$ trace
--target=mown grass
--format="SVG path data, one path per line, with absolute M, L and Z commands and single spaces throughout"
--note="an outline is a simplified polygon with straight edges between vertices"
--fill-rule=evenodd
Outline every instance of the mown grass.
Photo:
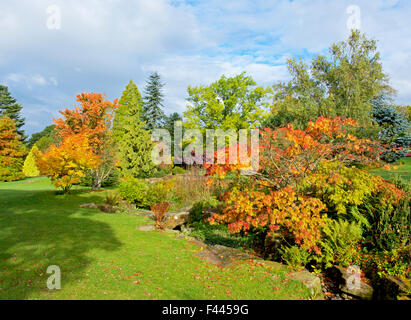
M 395 176 L 399 176 L 404 179 L 410 181 L 411 179 L 411 157 L 406 157 L 391 165 L 391 169 L 389 170 L 381 169 L 383 168 L 371 170 L 372 174 L 380 176 L 385 179 L 389 179 L 391 177 Z
M 272 269 L 249 262 L 239 262 L 230 267 L 222 269 L 193 256 L 200 248 L 186 239 L 178 239 L 171 233 L 136 231 L 136 226 L 148 223 L 146 218 L 121 214 L 105 214 L 93 209 L 79 208 L 80 203 L 102 203 L 105 196 L 105 192 L 93 192 L 86 188 L 75 188 L 70 195 L 60 195 L 55 192 L 54 188 L 46 178 L 35 178 L 16 182 L 0 183 L 0 299 L 206 299 L 309 299 L 309 291 L 299 282 L 294 281 L 287 276 L 288 268 Z M 48 290 L 46 286 L 47 278 L 51 275 L 46 272 L 49 265 L 58 265 L 61 270 L 61 290 Z

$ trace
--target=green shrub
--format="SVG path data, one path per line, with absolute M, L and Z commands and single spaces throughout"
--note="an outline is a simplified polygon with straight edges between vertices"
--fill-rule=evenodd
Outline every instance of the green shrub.
M 213 209 L 217 207 L 219 202 L 218 201 L 214 196 L 210 197 L 210 198 L 196 202 L 191 209 L 189 213 L 189 223 L 199 222 L 205 220 L 203 219 L 208 217 L 206 213 L 204 211 L 207 209 Z
M 282 260 L 293 269 L 301 269 L 310 261 L 310 257 L 311 255 L 307 250 L 302 248 L 298 246 L 292 246 L 290 247 L 286 247 L 280 248 L 280 252 Z
M 173 175 L 184 174 L 186 171 L 181 167 L 176 166 L 176 167 L 173 168 L 171 172 L 172 172 Z
M 368 248 L 377 251 L 391 251 L 399 247 L 410 243 L 411 235 L 410 227 L 411 223 L 410 192 L 404 194 L 401 199 L 393 200 L 393 193 L 392 189 L 386 188 L 382 188 L 380 192 L 376 193 L 369 197 L 362 207 L 362 212 L 369 222 L 370 227 L 366 229 L 364 234 L 365 244 Z
M 376 273 L 379 277 L 388 275 L 395 276 L 402 278 L 410 279 L 411 259 L 411 245 L 401 246 L 397 248 L 390 251 L 378 252 L 374 252 L 371 254 L 364 254 L 363 269 L 371 276 L 375 277 Z
M 107 187 L 116 186 L 119 182 L 120 175 L 119 171 L 115 170 L 112 170 L 108 177 L 102 182 L 101 187 Z M 80 185 L 84 186 L 91 187 L 94 185 L 93 180 L 94 175 L 90 173 L 86 173 L 84 177 L 81 178 L 81 180 Z
M 121 201 L 121 197 L 119 193 L 115 191 L 111 191 L 113 192 L 106 192 L 105 197 L 105 204 L 112 206 L 117 206 L 119 205 Z
M 172 182 L 168 181 L 159 181 L 161 182 L 154 183 L 149 185 L 147 190 L 146 193 L 146 197 L 145 201 L 146 205 L 151 206 L 168 200 L 170 191 L 171 191 L 172 186 Z
M 339 220 L 329 220 L 325 227 L 323 229 L 323 238 L 320 246 L 322 254 L 319 258 L 315 257 L 316 260 L 323 263 L 326 267 L 330 267 L 334 264 L 344 266 L 350 265 L 357 259 L 358 255 L 359 242 L 362 238 L 362 229 L 360 224 L 353 222 L 349 222 L 341 219 Z
M 119 192 L 122 198 L 126 200 L 131 203 L 135 203 L 139 207 L 147 207 L 146 195 L 148 188 L 147 184 L 142 180 L 129 176 L 123 178 L 119 185 Z

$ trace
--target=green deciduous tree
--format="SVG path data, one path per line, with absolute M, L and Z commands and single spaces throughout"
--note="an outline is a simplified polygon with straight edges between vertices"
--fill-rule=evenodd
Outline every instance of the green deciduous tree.
M 38 143 L 38 141 L 45 137 L 48 139 L 46 140 L 51 142 L 48 146 L 45 139 L 42 143 L 45 146 L 49 147 L 52 143 L 54 143 L 58 142 L 58 134 L 56 130 L 56 126 L 54 125 L 50 125 L 46 127 L 40 132 L 34 133 L 27 142 L 26 145 L 27 148 L 30 149 L 36 144 Z
M 22 106 L 18 104 L 16 99 L 12 97 L 9 91 L 7 86 L 0 85 L 0 117 L 5 116 L 15 121 L 15 125 L 17 129 L 17 133 L 21 136 L 23 142 L 26 138 L 26 137 L 22 128 L 24 124 L 25 119 L 21 117 L 20 113 Z
M 331 45 L 328 57 L 321 55 L 314 58 L 309 66 L 301 61 L 297 62 L 293 59 L 289 60 L 288 67 L 291 77 L 290 82 L 274 85 L 273 117 L 277 117 L 271 122 L 285 124 L 282 118 L 292 118 L 295 125 L 302 127 L 307 121 L 315 119 L 320 116 L 332 117 L 336 116 L 349 117 L 356 120 L 361 124 L 372 124 L 371 106 L 370 101 L 382 93 L 389 95 L 395 92 L 388 84 L 388 77 L 383 71 L 375 40 L 370 40 L 358 31 L 353 31 L 347 41 Z
M 39 151 L 38 147 L 35 144 L 30 151 L 24 162 L 23 168 L 23 172 L 26 177 L 35 177 L 39 176 L 40 173 L 38 168 L 36 164 L 36 158 L 35 153 Z
M 163 104 L 164 95 L 162 91 L 164 85 L 161 81 L 160 75 L 156 72 L 153 72 L 149 77 L 144 92 L 143 118 L 146 124 L 146 129 L 151 130 L 155 128 L 159 128 L 164 126 L 165 120 L 166 117 L 162 108 L 164 107 Z
M 267 115 L 267 111 L 269 104 L 267 100 L 267 94 L 271 91 L 262 87 L 258 87 L 252 77 L 248 76 L 244 73 L 231 77 L 222 76 L 219 80 L 207 86 L 192 87 L 188 86 L 188 92 L 189 96 L 187 100 L 190 102 L 184 115 L 186 120 L 184 124 L 186 128 L 197 128 L 220 129 L 224 130 L 231 129 L 241 129 L 254 128 L 258 127 Z
M 118 156 L 121 169 L 122 175 L 130 175 L 136 178 L 146 177 L 151 175 L 155 170 L 155 166 L 151 159 L 151 153 L 153 146 L 151 140 L 150 132 L 144 129 L 146 124 L 141 119 L 142 115 L 141 96 L 136 85 L 131 80 L 122 95 L 119 102 L 120 107 L 116 110 L 114 124 L 114 135 L 118 149 Z

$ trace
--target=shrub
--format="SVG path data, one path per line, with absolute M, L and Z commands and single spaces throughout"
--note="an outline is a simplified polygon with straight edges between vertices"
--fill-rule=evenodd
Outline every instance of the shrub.
M 402 278 L 410 279 L 411 261 L 411 245 L 406 246 L 402 245 L 397 248 L 390 251 L 374 252 L 371 254 L 363 254 L 363 268 L 373 277 L 376 273 L 379 277 L 388 275 L 395 276 Z
M 109 187 L 117 185 L 119 182 L 120 174 L 118 170 L 114 169 L 114 171 L 113 169 L 105 180 L 101 182 L 101 187 Z M 92 172 L 88 172 L 81 180 L 80 185 L 90 187 L 94 187 L 92 186 L 95 185 L 94 179 L 95 181 L 95 174 Z
M 278 231 L 292 236 L 294 242 L 301 247 L 310 251 L 313 250 L 319 254 L 320 252 L 317 245 L 321 236 L 321 230 L 325 223 L 327 216 L 322 212 L 327 208 L 319 199 L 297 195 L 295 191 L 292 187 L 287 187 L 277 191 L 270 190 L 265 193 L 260 191 L 244 190 L 246 191 L 235 190 L 231 192 L 227 192 L 224 197 L 223 214 L 215 214 L 208 220 L 212 224 L 226 222 L 232 232 L 237 233 L 242 231 L 246 234 L 250 231 L 259 231 L 263 230 L 268 233 Z
M 365 243 L 369 248 L 373 248 L 380 251 L 390 251 L 400 246 L 409 243 L 411 236 L 410 227 L 411 223 L 410 202 L 410 192 L 407 193 L 381 178 L 377 177 L 379 182 L 377 191 L 368 198 L 360 209 L 362 213 L 367 219 L 369 223 L 369 227 L 366 231 L 364 235 L 366 241 Z
M 347 209 L 351 207 L 361 205 L 367 197 L 375 190 L 377 181 L 373 176 L 366 171 L 353 167 L 347 167 L 336 161 L 330 162 L 322 161 L 316 173 L 307 176 L 306 182 L 304 180 L 303 186 L 308 189 L 307 191 L 319 198 L 327 205 L 330 213 L 334 212 L 339 215 L 353 212 Z
M 218 201 L 215 197 L 211 197 L 209 198 L 195 203 L 191 209 L 189 213 L 189 223 L 199 222 L 203 221 L 209 217 L 207 213 L 205 213 L 206 208 L 207 209 L 215 209 L 218 205 Z
M 146 197 L 145 201 L 146 205 L 151 206 L 165 201 L 169 199 L 169 194 L 173 188 L 174 182 L 175 181 L 169 180 L 165 180 L 167 181 L 162 181 L 158 182 L 148 185 L 148 188 L 146 192 Z
M 143 207 L 147 206 L 146 198 L 146 194 L 148 189 L 148 187 L 144 181 L 130 176 L 125 176 L 121 181 L 119 185 L 119 190 L 121 197 L 131 203 L 135 203 L 138 207 Z
M 150 209 L 153 211 L 155 218 L 156 221 L 155 226 L 157 229 L 163 229 L 165 228 L 164 219 L 165 215 L 169 209 L 170 208 L 170 204 L 167 202 L 162 202 L 151 206 Z
M 116 206 L 120 204 L 121 200 L 121 197 L 119 193 L 114 191 L 115 192 L 106 192 L 105 197 L 105 204 L 112 206 Z
M 325 264 L 325 267 L 330 267 L 334 264 L 345 266 L 352 264 L 358 257 L 358 253 L 359 243 L 362 238 L 362 230 L 360 224 L 339 219 L 340 220 L 329 220 L 323 229 L 323 233 L 324 235 L 320 246 L 322 253 L 321 257 L 314 257 L 319 261 Z
M 280 249 L 280 253 L 283 261 L 292 268 L 295 269 L 301 269 L 309 262 L 311 254 L 307 250 L 302 248 L 298 246 L 292 246 L 290 247 L 284 247 Z
M 183 173 L 187 172 L 181 167 L 175 166 L 177 167 L 174 167 L 171 171 L 173 175 L 185 174 Z

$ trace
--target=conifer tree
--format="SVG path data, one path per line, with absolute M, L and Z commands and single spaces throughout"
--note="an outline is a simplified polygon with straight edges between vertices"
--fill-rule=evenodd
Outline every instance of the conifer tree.
M 27 177 L 35 177 L 39 176 L 40 173 L 36 164 L 36 158 L 35 153 L 40 151 L 39 150 L 38 148 L 35 144 L 30 151 L 24 162 L 23 171 L 24 175 Z
M 119 101 L 119 107 L 116 109 L 113 124 L 113 130 L 116 141 L 117 139 L 119 142 L 124 134 L 124 125 L 126 120 L 128 116 L 138 117 L 139 121 L 141 121 L 143 100 L 141 95 L 136 84 L 131 80 L 130 80 L 125 89 Z
M 372 100 L 371 105 L 372 103 L 373 119 L 378 125 L 380 129 L 378 137 L 385 147 L 382 157 L 386 162 L 393 162 L 405 156 L 411 146 L 411 134 L 408 132 L 411 126 L 411 125 L 402 109 L 391 104 L 389 99 L 383 95 L 382 95 Z
M 7 86 L 0 85 L 0 117 L 4 116 L 14 120 L 18 135 L 20 135 L 23 142 L 27 138 L 24 133 L 24 130 L 21 129 L 24 124 L 25 119 L 21 117 L 20 113 L 22 106 L 18 104 L 16 99 L 12 97 L 9 91 Z
M 121 169 L 123 175 L 130 175 L 137 178 L 149 177 L 155 170 L 155 166 L 151 159 L 151 152 L 153 147 L 150 132 L 144 129 L 145 123 L 141 120 L 142 112 L 142 105 L 141 96 L 136 85 L 131 80 L 122 95 L 119 102 L 120 106 L 116 111 L 114 125 L 114 134 L 118 147 L 118 155 Z
M 149 77 L 145 87 L 144 96 L 143 119 L 146 123 L 146 129 L 151 130 L 164 126 L 166 117 L 162 108 L 163 104 L 164 95 L 161 89 L 164 87 L 164 83 L 161 82 L 160 76 L 157 72 L 153 72 Z

